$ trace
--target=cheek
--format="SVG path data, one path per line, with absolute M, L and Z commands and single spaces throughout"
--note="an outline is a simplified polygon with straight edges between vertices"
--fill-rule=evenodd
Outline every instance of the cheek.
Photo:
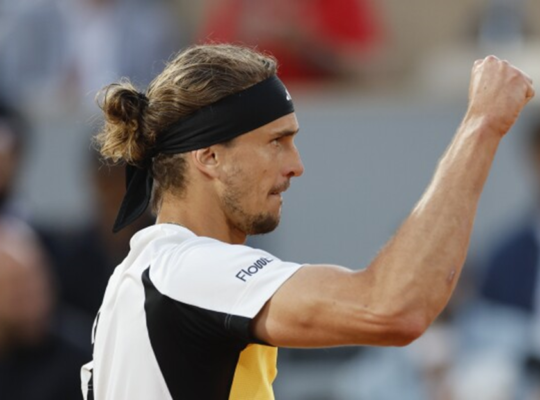
M 227 184 L 234 186 L 236 192 L 247 202 L 259 202 L 264 200 L 272 189 L 278 180 L 279 170 L 278 171 L 279 160 L 274 149 L 269 146 L 256 149 L 252 148 L 249 154 L 237 154 L 234 158 L 234 162 L 225 170 Z
M 246 208 L 255 211 L 268 200 L 269 193 L 272 189 L 274 180 L 271 179 L 271 172 L 267 169 L 261 169 L 259 165 L 259 169 L 252 168 L 246 171 L 242 174 L 238 174 L 236 177 L 235 187 L 239 190 L 237 192 L 241 200 Z
M 245 184 L 250 185 L 250 190 L 257 191 L 257 188 L 262 188 L 268 185 L 268 182 L 274 180 L 273 174 L 275 174 L 274 167 L 277 163 L 275 159 L 273 159 L 265 152 L 258 152 L 255 157 L 254 157 L 242 165 L 239 175 L 242 175 Z

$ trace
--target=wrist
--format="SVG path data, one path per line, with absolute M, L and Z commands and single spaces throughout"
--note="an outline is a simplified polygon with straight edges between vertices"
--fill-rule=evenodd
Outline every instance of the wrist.
M 511 127 L 506 128 L 500 125 L 495 116 L 488 114 L 483 114 L 479 115 L 471 112 L 468 112 L 461 123 L 460 130 L 465 136 L 474 136 L 481 140 L 486 140 L 493 141 L 498 143 Z

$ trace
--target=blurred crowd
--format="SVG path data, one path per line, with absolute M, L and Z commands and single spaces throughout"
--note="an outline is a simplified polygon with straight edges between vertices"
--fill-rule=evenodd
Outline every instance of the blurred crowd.
M 280 75 L 288 84 L 300 87 L 336 87 L 367 91 L 376 82 L 398 82 L 410 66 L 393 52 L 399 40 L 383 3 L 366 0 L 208 0 L 194 3 L 186 0 L 0 0 L 0 400 L 67 400 L 80 398 L 79 367 L 91 358 L 90 332 L 110 274 L 127 252 L 132 233 L 154 222 L 150 215 L 113 236 L 111 229 L 125 187 L 123 166 L 105 166 L 91 146 L 91 137 L 100 123 L 94 99 L 101 87 L 127 76 L 143 90 L 173 53 L 193 43 L 228 42 L 250 45 L 275 55 L 280 63 Z M 300 369 L 313 360 L 333 366 L 335 373 L 321 372 L 330 384 L 314 395 L 309 386 L 317 387 L 313 377 L 299 382 L 305 389 L 289 399 L 366 400 L 539 400 L 540 396 L 540 237 L 540 123 L 530 127 L 526 153 L 537 180 L 538 198 L 513 228 L 502 232 L 485 264 L 470 266 L 452 305 L 418 343 L 403 349 L 361 348 L 305 356 L 285 351 L 282 365 Z M 514 44 L 535 35 L 528 22 L 526 1 L 485 0 L 467 38 L 480 45 Z M 48 188 L 36 195 L 21 181 Z

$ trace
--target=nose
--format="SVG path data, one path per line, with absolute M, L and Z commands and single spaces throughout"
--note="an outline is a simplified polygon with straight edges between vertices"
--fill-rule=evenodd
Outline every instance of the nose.
M 290 163 L 288 168 L 287 175 L 289 178 L 296 177 L 300 177 L 304 172 L 304 166 L 299 153 L 296 147 L 297 146 L 293 146 Z

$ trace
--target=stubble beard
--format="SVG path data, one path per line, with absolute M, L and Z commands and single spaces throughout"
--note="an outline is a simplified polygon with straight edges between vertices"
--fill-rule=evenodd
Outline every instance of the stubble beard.
M 248 235 L 257 235 L 269 233 L 276 229 L 280 221 L 280 214 L 264 213 L 249 214 L 242 206 L 242 198 L 246 196 L 249 190 L 243 190 L 233 182 L 229 182 L 222 201 L 226 213 L 229 217 L 229 224 L 233 227 L 243 232 Z

